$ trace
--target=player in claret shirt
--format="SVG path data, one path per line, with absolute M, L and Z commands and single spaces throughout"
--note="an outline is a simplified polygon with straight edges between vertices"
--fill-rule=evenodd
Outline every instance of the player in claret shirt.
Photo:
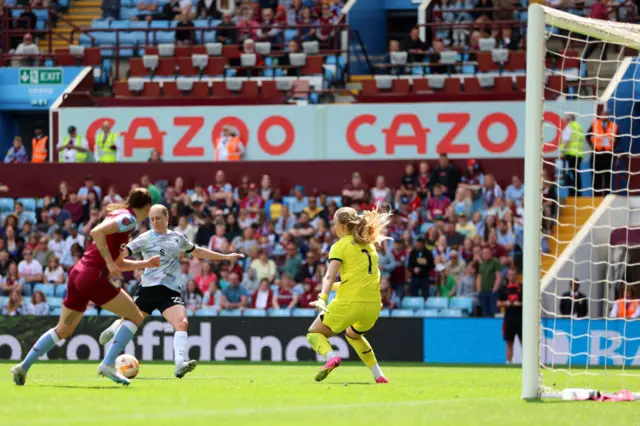
M 503 324 L 503 337 L 507 344 L 506 351 L 506 361 L 508 365 L 512 362 L 513 354 L 513 346 L 516 335 L 522 344 L 522 285 L 518 280 L 517 270 L 512 266 L 507 273 L 507 283 L 500 288 L 498 299 L 497 306 L 505 308 Z
M 115 336 L 115 340 L 98 369 L 98 374 L 121 384 L 128 385 L 130 381 L 115 369 L 115 361 L 142 323 L 143 317 L 141 312 L 128 294 L 112 284 L 110 279 L 122 278 L 122 272 L 136 269 L 157 267 L 161 264 L 158 256 L 142 261 L 125 260 L 121 250 L 128 242 L 137 222 L 147 219 L 151 205 L 151 197 L 148 190 L 139 188 L 132 191 L 124 204 L 112 204 L 107 207 L 107 218 L 91 231 L 93 241 L 86 250 L 82 258 L 70 271 L 67 286 L 67 295 L 63 302 L 62 312 L 57 326 L 41 336 L 22 362 L 10 370 L 16 385 L 25 385 L 27 373 L 34 362 L 49 351 L 61 340 L 71 336 L 79 324 L 90 301 L 125 318 L 123 325 Z

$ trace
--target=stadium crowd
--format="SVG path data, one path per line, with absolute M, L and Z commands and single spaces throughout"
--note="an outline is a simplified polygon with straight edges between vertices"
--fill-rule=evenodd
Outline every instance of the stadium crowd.
M 394 209 L 394 215 L 389 230 L 390 240 L 379 247 L 382 304 L 389 309 L 399 307 L 404 297 L 468 297 L 473 299 L 475 315 L 495 315 L 497 294 L 506 279 L 515 279 L 520 268 L 523 231 L 523 207 L 524 184 L 517 175 L 504 187 L 497 183 L 491 173 L 483 174 L 477 161 L 469 160 L 464 170 L 458 170 L 443 154 L 434 165 L 426 161 L 407 165 L 403 176 L 378 176 L 370 189 L 356 171 L 339 196 L 330 196 L 319 190 L 297 186 L 285 197 L 266 174 L 255 184 L 246 176 L 239 182 L 228 182 L 222 170 L 217 172 L 213 183 L 186 188 L 182 178 L 152 183 L 147 175 L 131 185 L 149 188 L 155 203 L 165 204 L 171 215 L 170 227 L 196 244 L 223 253 L 235 251 L 246 254 L 244 261 L 227 263 L 200 261 L 184 256 L 179 278 L 189 310 L 266 309 L 310 308 L 310 303 L 316 299 L 330 247 L 337 240 L 332 225 L 333 213 L 344 204 L 362 210 L 378 205 L 381 210 Z M 91 175 L 83 182 L 60 182 L 58 191 L 26 208 L 23 202 L 17 201 L 13 210 L 5 213 L 0 228 L 0 309 L 3 315 L 45 315 L 60 307 L 47 304 L 47 296 L 64 297 L 67 272 L 79 260 L 90 241 L 89 231 L 103 218 L 103 206 L 120 201 L 130 188 L 98 187 Z M 131 294 L 138 287 L 142 271 L 128 274 L 120 285 Z M 142 223 L 136 233 L 148 231 L 148 224 Z M 549 192 L 545 197 L 552 199 L 556 196 Z

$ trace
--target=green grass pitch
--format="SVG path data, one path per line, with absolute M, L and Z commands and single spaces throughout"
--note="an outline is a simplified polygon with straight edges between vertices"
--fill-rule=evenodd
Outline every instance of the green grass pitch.
M 25 387 L 16 387 L 7 373 L 0 375 L 0 426 L 73 425 L 97 426 L 108 425 L 187 425 L 323 425 L 327 426 L 416 425 L 606 425 L 638 424 L 640 413 L 639 403 L 567 402 L 560 401 L 524 402 L 519 398 L 521 374 L 519 368 L 449 367 L 382 365 L 391 383 L 387 385 L 372 385 L 369 371 L 358 363 L 348 363 L 338 369 L 323 383 L 315 383 L 312 378 L 320 364 L 203 364 L 182 380 L 173 378 L 173 366 L 165 363 L 142 363 L 139 377 L 126 388 L 96 377 L 96 363 L 51 363 L 41 362 L 32 368 Z M 0 363 L 0 370 L 8 371 L 11 363 Z

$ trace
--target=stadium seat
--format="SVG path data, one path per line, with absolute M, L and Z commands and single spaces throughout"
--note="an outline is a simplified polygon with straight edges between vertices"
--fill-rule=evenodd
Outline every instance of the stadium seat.
M 190 96 L 192 97 L 201 98 L 205 98 L 210 96 L 210 88 L 208 82 L 204 81 L 198 81 L 193 83 L 193 87 L 191 93 L 190 91 Z
M 306 64 L 302 67 L 301 72 L 302 75 L 322 75 L 323 69 L 323 56 L 319 55 L 306 56 Z
M 473 94 L 482 93 L 486 91 L 485 89 L 481 88 L 479 81 L 476 77 L 468 77 L 464 79 L 464 83 L 463 85 L 465 94 L 466 93 Z
M 522 75 L 518 75 L 520 76 L 516 76 L 516 90 L 520 92 L 521 91 L 525 91 L 526 89 L 526 76 Z
M 102 309 L 99 315 L 101 316 L 114 317 L 119 316 L 114 313 L 108 310 L 104 309 Z
M 510 52 L 508 61 L 504 65 L 504 69 L 510 71 L 522 71 L 526 69 L 526 56 L 525 51 L 513 51 L 515 52 Z
M 4 305 L 5 307 L 8 300 L 8 298 L 3 296 L 0 296 L 0 306 L 4 307 Z
M 439 315 L 438 311 L 435 309 L 422 309 L 415 311 L 415 313 L 414 313 L 416 317 L 438 317 Z
M 191 46 L 175 46 L 174 48 L 175 52 L 175 56 L 179 58 L 187 57 L 191 57 L 192 51 Z
M 158 82 L 153 82 L 145 81 L 141 79 L 137 78 L 130 78 L 128 81 L 129 91 L 130 91 L 144 97 L 160 97 L 160 86 Z
M 292 315 L 292 311 L 289 309 L 270 309 L 268 313 L 270 317 L 289 317 Z
M 495 77 L 495 88 L 494 90 L 498 93 L 510 93 L 514 91 L 513 77 L 509 76 L 501 76 L 499 77 Z
M 224 73 L 226 62 L 225 58 L 219 57 L 209 57 L 206 69 L 204 70 L 204 74 L 208 76 L 222 76 Z
M 444 92 L 450 94 L 456 94 L 460 93 L 461 89 L 461 83 L 460 78 L 455 77 L 451 77 L 446 79 L 444 88 Z
M 97 316 L 98 314 L 98 313 L 97 309 L 93 308 L 85 310 L 84 315 L 85 317 L 92 316 Z
M 424 305 L 426 309 L 444 309 L 448 308 L 448 299 L 443 297 L 430 297 L 426 300 L 425 305 Z
M 407 79 L 394 79 L 392 82 L 392 92 L 396 94 L 409 94 L 410 90 L 409 80 Z
M 318 315 L 317 311 L 314 309 L 304 309 L 300 308 L 302 309 L 294 309 L 293 312 L 293 316 L 296 317 L 314 317 Z
M 476 59 L 478 64 L 477 69 L 478 72 L 496 72 L 500 70 L 500 65 L 493 61 L 491 52 L 477 52 Z
M 160 57 L 158 61 L 158 67 L 155 69 L 154 76 L 171 77 L 176 77 L 176 69 L 177 65 L 176 62 L 176 58 L 171 57 L 171 58 L 164 57 Z
M 33 292 L 33 288 L 34 284 L 28 283 L 24 283 L 23 286 L 23 294 L 26 298 L 26 296 L 31 296 Z
M 0 212 L 3 213 L 9 213 L 14 211 L 15 206 L 15 202 L 13 198 L 9 198 L 5 197 L 4 198 L 0 198 Z
M 61 314 L 62 310 L 62 308 L 53 308 L 55 309 L 51 309 L 49 313 L 52 316 L 59 316 Z M 86 312 L 85 313 L 86 315 Z
M 220 316 L 233 317 L 238 317 L 242 316 L 242 312 L 240 309 L 236 309 L 228 310 L 225 309 L 220 312 Z
M 223 45 L 222 48 L 222 54 L 225 58 L 230 59 L 236 59 L 240 57 L 240 51 L 238 46 L 234 44 L 232 45 Z
M 258 96 L 258 85 L 257 81 L 253 80 L 244 80 L 242 83 L 240 94 L 242 97 L 257 98 Z
M 48 297 L 47 300 L 47 304 L 52 308 L 57 308 L 62 306 L 62 298 L 58 297 Z
M 425 303 L 423 298 L 421 297 L 411 297 L 407 296 L 402 299 L 402 308 L 405 309 L 421 309 L 423 308 Z
M 360 94 L 363 95 L 375 95 L 379 93 L 377 84 L 375 80 L 362 80 L 361 83 L 361 89 Z
M 439 311 L 439 316 L 446 317 L 461 317 L 465 316 L 462 310 L 458 309 L 443 309 Z
M 428 79 L 426 78 L 414 78 L 412 84 L 412 92 L 418 94 L 427 92 L 431 92 Z
M 174 81 L 164 81 L 162 85 L 162 92 L 164 97 L 180 97 L 184 96 L 184 93 L 177 89 L 177 83 Z
M 549 75 L 545 87 L 545 99 L 555 99 L 559 96 L 565 93 L 565 80 L 564 76 L 560 75 Z
M 415 316 L 413 310 L 400 309 L 396 309 L 392 311 L 391 312 L 391 317 L 394 318 L 403 318 L 411 317 Z
M 22 203 L 25 211 L 35 212 L 36 210 L 36 199 L 34 198 L 20 198 L 16 201 Z
M 459 309 L 464 311 L 469 314 L 473 311 L 473 299 L 465 297 L 452 297 L 449 302 L 449 309 Z
M 212 83 L 212 96 L 217 97 L 229 97 L 234 96 L 232 92 L 228 90 L 227 86 L 227 82 L 223 81 L 215 81 L 213 82 Z
M 66 296 L 67 292 L 67 287 L 65 283 L 64 283 L 60 285 L 55 285 L 54 292 L 54 296 L 58 297 L 63 298 Z
M 244 313 L 245 318 L 246 317 L 266 317 L 268 312 L 264 309 L 247 309 Z
M 131 58 L 129 62 L 130 69 L 129 74 L 132 77 L 142 77 L 151 75 L 149 69 L 145 67 L 142 58 Z
M 202 308 L 198 310 L 195 312 L 195 316 L 204 317 L 210 317 L 217 316 L 218 312 L 216 308 L 214 307 L 208 307 L 206 308 Z
M 46 297 L 53 297 L 54 295 L 54 285 L 52 284 L 35 284 L 33 287 L 33 294 L 37 291 L 41 291 Z
M 261 96 L 264 98 L 272 98 L 280 96 L 280 94 L 276 87 L 276 82 L 273 80 L 263 80 L 261 86 L 260 90 L 261 92 Z
M 124 97 L 131 97 L 135 95 L 135 93 L 131 92 L 127 81 L 122 81 L 118 82 L 114 82 L 113 84 L 113 88 L 114 96 L 119 98 Z
M 390 312 L 392 312 L 388 309 L 382 309 L 380 313 L 380 317 L 385 318 L 391 317 L 390 316 Z

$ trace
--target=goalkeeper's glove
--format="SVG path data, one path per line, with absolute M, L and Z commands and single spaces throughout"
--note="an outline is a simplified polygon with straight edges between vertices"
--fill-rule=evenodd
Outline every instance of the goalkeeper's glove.
M 310 305 L 323 312 L 328 312 L 327 304 L 328 300 L 328 295 L 324 294 L 325 293 L 320 293 L 317 300 L 313 302 L 310 303 Z

